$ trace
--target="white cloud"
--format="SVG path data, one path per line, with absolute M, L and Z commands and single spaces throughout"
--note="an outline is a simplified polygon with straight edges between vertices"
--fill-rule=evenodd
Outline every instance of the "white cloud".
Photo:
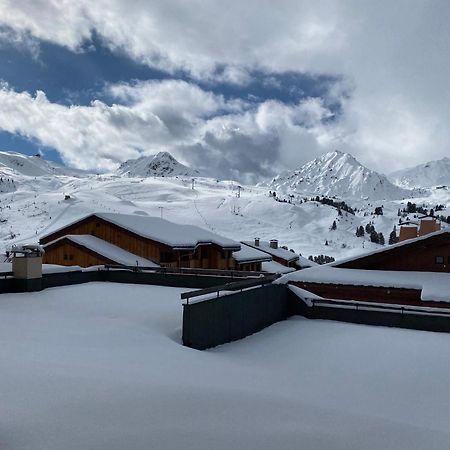
M 122 103 L 109 105 L 96 100 L 90 106 L 66 106 L 50 102 L 40 90 L 33 96 L 26 92 L 17 92 L 4 85 L 0 88 L 0 129 L 36 140 L 43 145 L 57 148 L 67 164 L 80 168 L 112 169 L 121 161 L 144 154 L 150 154 L 162 149 L 171 151 L 177 156 L 217 176 L 230 176 L 255 181 L 257 174 L 271 175 L 275 169 L 280 169 L 280 161 L 289 162 L 297 160 L 299 151 L 320 153 L 318 137 L 325 134 L 327 129 L 320 121 L 330 113 L 316 100 L 308 99 L 297 105 L 290 107 L 277 102 L 269 101 L 256 106 L 235 100 L 226 101 L 223 97 L 201 89 L 197 86 L 183 81 L 166 80 L 127 84 L 110 85 L 107 90 Z
M 344 83 L 338 84 L 334 93 L 342 103 L 341 115 L 333 127 L 317 124 L 322 113 L 329 114 L 327 106 L 312 103 L 301 108 L 270 103 L 262 104 L 251 114 L 210 94 L 198 92 L 192 95 L 206 104 L 205 111 L 194 102 L 196 110 L 191 112 L 182 105 L 180 114 L 162 99 L 158 107 L 158 101 L 129 99 L 132 105 L 107 107 L 98 103 L 84 109 L 77 107 L 63 112 L 73 120 L 95 113 L 109 124 L 129 114 L 129 122 L 150 122 L 148 130 L 139 129 L 153 144 L 190 145 L 201 142 L 212 123 L 231 122 L 231 117 L 223 116 L 222 108 L 235 115 L 236 127 L 254 143 L 260 135 L 276 136 L 274 151 L 279 161 L 290 164 L 304 161 L 330 145 L 349 150 L 363 161 L 380 169 L 391 170 L 448 154 L 450 110 L 450 94 L 447 86 L 450 75 L 450 58 L 448 53 L 450 4 L 443 0 L 430 1 L 414 0 L 363 2 L 356 0 L 331 1 L 282 0 L 275 2 L 254 0 L 225 2 L 192 0 L 152 1 L 139 0 L 131 3 L 124 0 L 0 0 L 0 21 L 17 31 L 60 44 L 77 51 L 94 29 L 109 47 L 120 49 L 134 59 L 165 70 L 183 70 L 200 79 L 246 84 L 253 69 L 275 72 L 294 71 L 341 75 Z M 127 149 L 141 148 L 142 140 L 123 127 L 110 132 L 117 135 L 119 142 L 131 142 Z M 94 152 L 101 138 L 93 138 L 95 133 L 81 134 L 83 142 Z M 124 101 L 128 87 L 115 87 L 118 100 Z M 342 93 L 342 86 L 353 86 L 348 98 Z M 208 114 L 219 114 L 215 122 L 207 121 Z M 216 134 L 217 143 L 224 141 L 224 135 Z M 147 96 L 156 93 L 141 90 L 139 94 Z M 27 101 L 32 104 L 38 101 L 29 97 Z

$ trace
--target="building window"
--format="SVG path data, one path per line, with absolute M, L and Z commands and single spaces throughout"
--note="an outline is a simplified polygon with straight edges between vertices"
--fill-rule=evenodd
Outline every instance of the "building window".
M 64 260 L 68 260 L 68 255 L 66 254 L 64 254 L 63 257 Z
M 69 260 L 73 261 L 72 260 L 74 259 L 73 254 L 70 254 L 69 256 Z
M 435 263 L 438 264 L 444 264 L 444 257 L 442 256 L 436 256 L 435 259 Z

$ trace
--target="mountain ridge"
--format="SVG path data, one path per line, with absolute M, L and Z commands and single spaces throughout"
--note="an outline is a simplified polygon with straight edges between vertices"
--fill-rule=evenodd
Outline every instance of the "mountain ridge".
M 364 166 L 350 154 L 335 150 L 306 163 L 297 169 L 285 171 L 271 180 L 268 184 L 269 187 L 278 190 L 292 190 L 300 193 L 317 194 L 342 198 L 356 198 L 372 200 L 395 199 L 400 199 L 410 196 L 411 192 L 404 188 L 394 185 L 386 176 Z
M 402 169 L 394 172 L 389 175 L 389 179 L 396 184 L 400 186 L 409 188 L 414 187 L 420 187 L 424 188 L 441 185 L 450 185 L 450 157 L 445 157 L 438 160 L 434 160 L 405 169 Z
M 122 163 L 116 171 L 117 174 L 121 175 L 125 175 L 129 177 L 145 177 L 188 176 L 200 176 L 200 172 L 196 170 L 184 165 L 175 159 L 169 152 L 161 151 L 154 155 L 146 156 L 128 160 Z

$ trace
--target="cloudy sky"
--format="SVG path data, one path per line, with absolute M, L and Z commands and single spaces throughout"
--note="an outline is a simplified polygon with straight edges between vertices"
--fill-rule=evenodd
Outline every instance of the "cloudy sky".
M 386 172 L 449 155 L 450 121 L 450 26 L 450 3 L 446 0 L 380 0 L 376 1 L 266 0 L 133 0 L 0 0 L 0 148 L 33 154 L 39 151 L 49 158 L 78 168 L 110 170 L 126 159 L 167 149 L 180 160 L 215 175 L 253 181 L 285 168 L 292 168 L 331 149 L 347 150 L 371 168 Z

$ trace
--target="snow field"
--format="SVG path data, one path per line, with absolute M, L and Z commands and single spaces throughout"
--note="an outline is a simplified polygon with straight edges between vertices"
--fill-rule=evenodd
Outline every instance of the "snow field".
M 183 347 L 180 342 L 182 309 L 179 295 L 184 289 L 105 283 L 91 283 L 83 285 L 49 289 L 40 293 L 4 294 L 0 297 L 0 355 L 2 379 L 0 386 L 0 448 L 11 450 L 73 450 L 174 449 L 318 449 L 322 450 L 373 449 L 448 449 L 450 409 L 448 378 L 450 360 L 446 357 L 450 336 L 446 334 L 432 333 L 292 318 L 243 340 L 202 352 Z

